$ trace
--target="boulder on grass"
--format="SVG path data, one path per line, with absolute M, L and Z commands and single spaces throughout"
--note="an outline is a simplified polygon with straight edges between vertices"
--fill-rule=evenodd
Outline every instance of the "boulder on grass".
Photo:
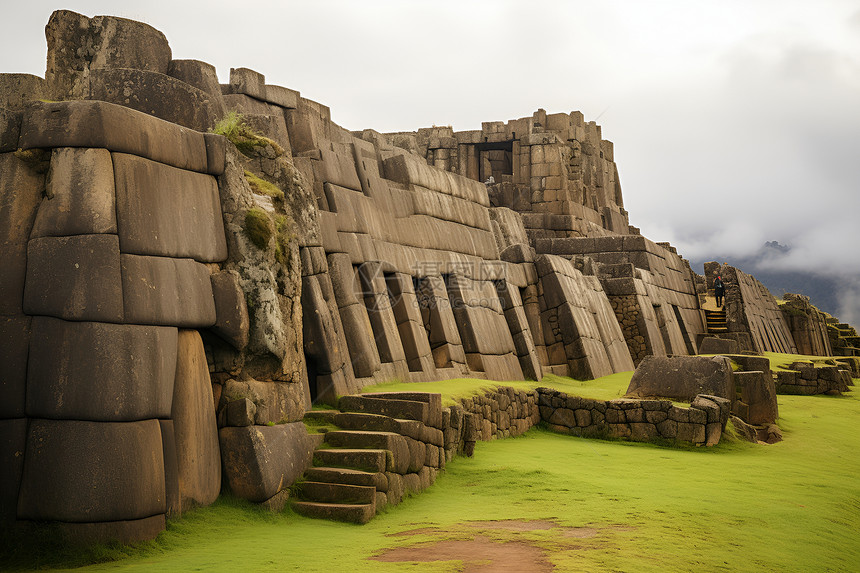
M 732 368 L 730 360 L 722 356 L 710 357 L 698 357 L 684 356 L 670 357 L 648 356 L 640 364 L 634 373 L 627 391 L 627 397 L 664 397 L 679 400 L 692 401 L 698 394 L 704 394 L 733 399 L 735 394 Z

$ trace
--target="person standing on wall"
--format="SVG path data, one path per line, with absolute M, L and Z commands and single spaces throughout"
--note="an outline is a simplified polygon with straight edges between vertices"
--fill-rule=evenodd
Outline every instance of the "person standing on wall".
M 723 305 L 724 299 L 725 290 L 725 286 L 722 280 L 721 281 L 721 276 L 717 276 L 714 282 L 714 292 L 716 300 L 716 305 L 718 309 Z

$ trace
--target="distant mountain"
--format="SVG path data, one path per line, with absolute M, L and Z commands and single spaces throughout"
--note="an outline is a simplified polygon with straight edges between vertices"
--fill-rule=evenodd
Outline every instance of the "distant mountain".
M 775 251 L 783 255 L 792 249 L 775 241 L 767 241 L 756 255 L 745 257 L 735 257 L 717 256 L 700 260 L 689 260 L 694 272 L 702 274 L 705 262 L 714 261 L 726 263 L 752 275 L 766 286 L 777 299 L 785 292 L 798 293 L 809 297 L 817 308 L 839 318 L 840 303 L 837 296 L 842 287 L 843 279 L 839 277 L 813 274 L 799 271 L 765 269 L 761 268 L 761 262 Z

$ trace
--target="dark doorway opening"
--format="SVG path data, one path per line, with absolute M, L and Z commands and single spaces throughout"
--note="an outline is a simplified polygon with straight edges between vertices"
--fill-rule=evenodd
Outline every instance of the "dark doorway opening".
M 502 182 L 504 176 L 513 176 L 513 141 L 504 141 L 502 142 L 487 142 L 475 144 L 476 150 L 478 154 L 479 164 L 479 180 L 483 182 L 492 177 L 496 183 Z

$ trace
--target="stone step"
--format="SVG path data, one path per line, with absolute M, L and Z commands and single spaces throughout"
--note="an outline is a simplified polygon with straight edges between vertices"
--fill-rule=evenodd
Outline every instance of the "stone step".
M 347 484 L 324 482 L 306 481 L 300 484 L 300 494 L 303 500 L 326 503 L 351 504 L 371 504 L 375 502 L 376 488 L 371 486 L 362 486 Z
M 298 501 L 293 503 L 293 509 L 298 513 L 307 517 L 326 519 L 359 524 L 364 524 L 370 521 L 375 514 L 375 503 L 358 505 L 352 504 L 324 503 L 318 502 Z
M 383 432 L 343 430 L 325 433 L 325 442 L 335 447 L 354 449 L 379 449 L 391 451 L 393 457 L 394 469 L 397 473 L 406 473 L 409 467 L 410 457 L 409 447 L 405 437 L 393 432 Z
M 425 423 L 428 419 L 429 405 L 423 402 L 397 399 L 369 397 L 354 395 L 340 397 L 338 406 L 342 411 L 377 414 L 399 419 L 416 420 Z
M 380 392 L 376 393 L 365 393 L 361 396 L 376 398 L 394 399 L 423 402 L 428 404 L 428 418 L 424 421 L 427 425 L 438 429 L 442 429 L 442 405 L 441 394 L 437 393 L 419 392 Z
M 318 467 L 312 467 L 307 469 L 304 475 L 306 480 L 309 481 L 332 483 L 373 487 L 380 491 L 387 491 L 388 487 L 388 479 L 384 473 L 380 472 L 368 472 L 344 468 Z
M 337 410 L 312 410 L 304 413 L 303 419 L 307 421 L 312 421 L 320 423 L 332 424 L 335 416 L 341 412 Z
M 351 449 L 331 448 L 314 451 L 313 460 L 315 465 L 333 467 L 347 468 L 370 472 L 381 472 L 390 471 L 393 466 L 393 460 L 387 461 L 391 456 L 390 451 L 377 449 Z
M 445 444 L 443 431 L 414 420 L 396 419 L 381 415 L 349 412 L 340 414 L 334 418 L 335 425 L 346 430 L 355 430 L 392 432 L 441 447 Z

